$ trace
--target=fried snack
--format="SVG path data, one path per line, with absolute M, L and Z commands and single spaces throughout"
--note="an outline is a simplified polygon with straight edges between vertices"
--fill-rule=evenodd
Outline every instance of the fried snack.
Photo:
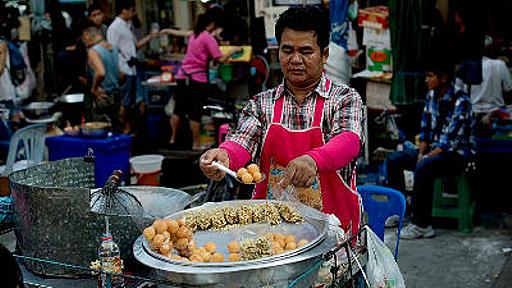
M 175 234 L 177 231 L 179 227 L 179 225 L 177 221 L 172 219 L 165 219 L 167 226 L 167 231 L 171 234 Z
M 265 221 L 269 221 L 272 225 L 276 225 L 280 223 L 281 219 L 280 214 L 278 208 L 274 205 L 268 202 L 265 203 L 261 205 L 257 205 L 253 210 L 254 211 L 253 216 L 253 222 Z
M 181 256 L 173 254 L 171 254 L 169 258 L 172 260 L 177 261 L 183 261 L 183 258 Z
M 161 244 L 160 250 L 159 248 L 161 254 L 166 255 L 167 255 L 171 252 L 172 246 L 171 246 L 168 244 L 163 244 L 162 246 Z
M 161 234 L 157 234 L 153 239 L 151 243 L 153 243 L 150 245 L 158 250 L 161 247 L 165 240 L 164 236 Z
M 245 261 L 249 260 L 253 260 L 272 255 L 272 242 L 268 239 L 264 237 L 259 237 L 256 239 L 252 239 L 244 240 L 241 245 L 240 250 L 241 259 Z
M 205 244 L 204 247 L 206 250 L 206 251 L 210 253 L 214 253 L 216 251 L 216 247 L 215 243 L 211 242 L 209 242 Z
M 210 262 L 224 262 L 224 255 L 220 253 L 216 252 L 217 253 L 213 253 L 210 259 Z
M 186 224 L 186 220 L 183 218 L 179 219 L 177 221 L 180 227 L 185 226 Z
M 203 260 L 201 256 L 199 255 L 194 254 L 190 256 L 189 260 L 192 262 L 203 262 Z
M 253 164 L 251 164 L 247 166 L 247 170 L 250 174 L 254 175 L 255 173 L 260 172 L 260 170 L 258 166 L 259 165 Z
M 235 241 L 231 241 L 228 245 L 227 247 L 229 252 L 232 253 L 238 253 L 240 250 L 240 246 L 239 242 Z
M 254 182 L 258 183 L 259 182 L 262 180 L 262 174 L 260 172 L 256 172 L 252 174 Z
M 196 213 L 196 218 L 197 228 L 201 230 L 205 230 L 209 228 L 211 225 L 211 218 L 210 214 L 207 210 L 203 209 Z
M 231 253 L 228 257 L 228 261 L 233 262 L 237 262 L 241 260 L 240 254 L 236 253 Z
M 156 232 L 152 225 L 149 227 L 148 227 L 143 230 L 143 234 L 145 238 L 147 241 L 151 241 L 154 237 L 156 234 Z
M 179 228 L 176 234 L 177 236 L 177 238 L 187 238 L 189 236 L 189 232 L 188 228 L 189 227 L 183 226 Z
M 237 211 L 234 207 L 228 206 L 224 207 L 223 208 L 224 218 L 228 224 L 238 224 L 238 215 Z
M 242 178 L 242 176 L 249 173 L 247 169 L 245 168 L 240 168 L 237 172 L 237 176 L 240 178 Z
M 291 235 L 287 235 L 284 240 L 287 245 L 290 242 L 296 242 L 295 237 L 296 236 L 289 234 Z
M 212 229 L 219 230 L 226 226 L 227 224 L 227 222 L 225 218 L 224 213 L 222 209 L 217 208 L 215 209 L 214 209 L 210 215 L 211 215 L 211 223 Z
M 208 252 L 204 252 L 200 254 L 200 255 L 203 260 L 203 262 L 209 262 L 211 258 L 211 254 Z
M 297 245 L 295 241 L 291 241 L 287 243 L 285 249 L 285 250 L 290 251 L 288 250 L 293 250 L 297 248 Z
M 187 250 L 188 249 L 190 251 L 192 251 L 196 249 L 197 247 L 195 242 L 194 241 L 190 241 L 188 244 Z
M 251 224 L 253 221 L 253 210 L 251 206 L 247 205 L 243 205 L 238 208 L 238 213 L 239 223 L 237 224 L 244 225 Z
M 298 247 L 302 247 L 308 244 L 309 242 L 309 241 L 305 239 L 301 239 L 298 243 L 298 245 L 297 243 Z
M 197 222 L 196 220 L 197 218 L 195 214 L 190 212 L 186 214 L 185 219 L 187 226 L 190 230 L 190 231 L 195 232 L 197 229 Z
M 177 250 L 181 252 L 185 252 L 183 251 L 187 250 L 189 242 L 187 238 L 179 238 L 174 245 Z
M 153 226 L 155 230 L 156 234 L 161 234 L 167 229 L 167 225 L 165 221 L 161 219 L 156 219 L 153 224 Z
M 287 204 L 281 204 L 279 207 L 279 211 L 280 215 L 286 222 L 296 224 L 304 221 L 304 219 L 300 213 L 293 207 Z
M 171 235 L 167 230 L 163 232 L 162 235 L 163 235 L 165 240 L 169 240 L 171 236 Z
M 247 174 L 244 174 L 240 177 L 243 183 L 245 184 L 249 184 L 253 183 L 254 179 L 252 175 L 249 173 L 245 173 Z

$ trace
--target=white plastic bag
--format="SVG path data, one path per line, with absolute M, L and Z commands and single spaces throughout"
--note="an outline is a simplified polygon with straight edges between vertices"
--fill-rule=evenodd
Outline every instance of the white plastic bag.
M 367 229 L 367 240 L 368 260 L 366 270 L 366 276 L 372 288 L 405 288 L 405 284 L 401 273 L 397 264 L 394 259 L 390 250 L 371 229 Z

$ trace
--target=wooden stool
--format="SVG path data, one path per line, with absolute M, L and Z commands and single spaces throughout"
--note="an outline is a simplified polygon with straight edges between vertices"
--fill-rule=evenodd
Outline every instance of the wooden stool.
M 451 180 L 454 178 L 436 178 L 434 184 L 434 190 L 432 212 L 432 217 L 441 217 L 454 218 L 458 219 L 458 223 L 459 231 L 466 233 L 472 232 L 473 226 L 473 220 L 475 207 L 475 203 L 472 198 L 470 188 L 468 175 L 462 174 L 455 177 L 456 189 L 457 194 L 452 194 L 446 193 L 444 184 L 446 184 L 447 180 Z

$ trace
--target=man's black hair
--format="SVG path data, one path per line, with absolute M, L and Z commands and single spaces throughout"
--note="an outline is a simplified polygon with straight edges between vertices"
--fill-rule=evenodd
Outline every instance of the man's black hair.
M 315 31 L 317 38 L 317 43 L 322 51 L 328 46 L 330 37 L 330 21 L 329 14 L 325 9 L 314 6 L 307 6 L 305 7 L 293 7 L 280 14 L 275 26 L 275 34 L 278 44 L 280 44 L 282 34 L 285 28 L 288 28 L 297 31 Z
M 446 59 L 441 59 L 444 57 L 440 57 L 442 58 L 435 61 L 431 61 L 426 67 L 426 72 L 431 72 L 438 76 L 440 76 L 444 75 L 448 76 L 448 80 L 449 78 L 450 80 L 454 73 L 454 67 L 452 63 Z
M 205 30 L 205 28 L 211 23 L 215 23 L 217 27 L 218 26 L 223 27 L 223 23 L 222 19 L 223 15 L 223 11 L 219 8 L 211 8 L 204 13 L 198 16 L 194 30 L 194 34 L 197 38 L 201 32 Z
M 102 9 L 98 2 L 94 2 L 90 5 L 89 6 L 87 10 L 88 12 L 87 16 L 89 16 L 93 13 L 92 12 L 99 10 L 102 11 Z
M 118 0 L 116 3 L 116 8 L 117 14 L 121 14 L 122 10 L 128 10 L 133 7 L 136 7 L 136 3 L 135 0 Z

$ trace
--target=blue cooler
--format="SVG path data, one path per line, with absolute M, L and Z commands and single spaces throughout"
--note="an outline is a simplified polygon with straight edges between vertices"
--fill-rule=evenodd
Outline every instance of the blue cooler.
M 105 182 L 115 169 L 120 169 L 123 173 L 123 180 L 129 180 L 130 166 L 129 162 L 132 137 L 125 135 L 115 135 L 111 137 L 98 139 L 92 138 L 84 138 L 65 135 L 46 138 L 46 142 L 49 152 L 49 160 L 53 161 L 73 157 L 83 157 L 87 155 L 89 148 L 93 149 L 95 158 L 95 183 L 97 187 L 103 187 Z

